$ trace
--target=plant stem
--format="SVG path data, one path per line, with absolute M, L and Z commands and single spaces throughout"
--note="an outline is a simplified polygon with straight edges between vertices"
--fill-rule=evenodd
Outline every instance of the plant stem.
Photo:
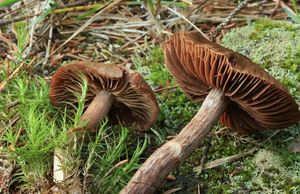
M 106 116 L 110 109 L 113 103 L 113 96 L 108 93 L 107 91 L 103 90 L 101 92 L 97 94 L 82 116 L 80 120 L 83 122 L 87 122 L 87 125 L 84 127 L 90 130 L 95 131 L 98 126 L 100 121 Z
M 233 18 L 247 5 L 249 1 L 252 1 L 250 0 L 245 0 L 239 4 L 230 14 L 223 22 L 219 24 L 216 28 L 210 35 L 212 41 L 215 41 L 215 39 L 220 32 L 231 20 Z
M 197 114 L 193 118 L 174 139 L 166 143 L 152 154 L 138 170 L 128 184 L 121 192 L 121 194 L 152 193 L 163 184 L 165 178 L 171 171 L 173 169 L 192 154 L 195 149 L 198 148 L 202 141 L 211 130 L 213 126 L 223 113 L 228 103 L 222 91 L 218 89 L 212 89 L 207 96 Z

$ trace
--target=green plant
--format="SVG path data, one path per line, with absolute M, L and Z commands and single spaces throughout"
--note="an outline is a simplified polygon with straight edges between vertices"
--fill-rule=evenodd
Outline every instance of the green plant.
M 0 7 L 7 7 L 21 0 L 5 0 L 0 2 Z
M 130 148 L 130 145 L 126 142 L 129 142 L 130 137 L 127 128 L 120 127 L 109 128 L 111 127 L 101 127 L 97 133 L 88 146 L 88 158 L 84 168 L 85 182 L 90 192 L 95 193 L 116 193 L 120 191 L 126 184 L 130 179 L 133 173 L 133 171 L 137 169 L 139 160 L 147 145 L 146 136 L 141 142 L 139 141 L 134 147 Z M 95 181 L 89 183 L 88 178 L 90 174 Z M 131 158 L 128 157 L 132 154 Z
M 300 24 L 300 15 L 299 15 L 297 2 L 296 0 L 292 0 L 292 4 L 293 6 L 294 12 L 289 8 L 285 6 L 283 8 L 284 11 L 288 16 L 289 17 L 295 22 L 299 24 Z
M 15 181 L 22 185 L 22 191 L 39 189 L 41 190 L 46 189 L 49 183 L 46 177 L 50 175 L 52 153 L 54 148 L 60 144 L 64 143 L 65 132 L 65 128 L 58 127 L 58 123 L 53 122 L 49 122 L 51 117 L 54 121 L 59 117 L 51 106 L 48 99 L 48 84 L 41 78 L 36 78 L 30 79 L 25 75 L 14 80 L 5 94 L 4 103 L 12 99 L 17 101 L 18 103 L 14 108 L 12 116 L 8 110 L 6 121 L 13 119 L 12 117 L 18 116 L 18 120 L 14 125 L 3 126 L 5 132 L 1 139 L 1 145 L 8 145 L 3 150 L 4 154 L 8 156 L 12 160 L 14 160 L 19 168 L 18 172 L 15 176 Z M 2 107 L 7 108 L 2 103 Z

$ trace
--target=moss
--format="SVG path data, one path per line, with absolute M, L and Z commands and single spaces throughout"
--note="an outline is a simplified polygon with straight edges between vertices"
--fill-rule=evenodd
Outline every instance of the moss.
M 164 58 L 163 53 L 161 48 L 157 46 L 153 46 L 155 47 L 148 48 L 150 49 L 148 54 L 145 59 L 140 58 L 139 56 L 135 56 L 133 60 L 135 65 L 136 66 L 138 71 L 143 74 L 145 78 L 153 88 L 157 88 L 166 87 L 171 85 L 175 85 L 175 83 L 171 75 L 164 65 Z
M 160 109 L 160 113 L 153 129 L 158 131 L 164 140 L 168 135 L 173 135 L 179 131 L 192 117 L 196 112 L 198 108 L 198 105 L 191 102 L 182 92 L 179 88 L 175 86 L 176 84 L 172 76 L 167 69 L 164 64 L 164 59 L 163 52 L 161 48 L 157 46 L 151 46 L 145 60 L 135 56 L 133 59 L 135 65 L 138 71 L 141 72 L 149 84 L 155 89 L 163 89 L 169 87 L 173 87 L 173 88 L 164 90 L 156 94 L 157 99 Z
M 223 45 L 235 51 L 245 55 L 264 68 L 273 76 L 286 86 L 299 102 L 300 100 L 300 28 L 299 26 L 286 21 L 275 21 L 267 19 L 263 19 L 244 27 L 234 29 L 225 35 L 222 41 Z
M 292 94 L 300 103 L 300 27 L 289 22 L 283 21 L 275 21 L 263 19 L 243 27 L 234 29 L 225 35 L 222 41 L 223 45 L 248 57 L 256 63 L 260 65 L 273 76 L 281 82 Z M 259 193 L 296 193 L 300 192 L 299 180 L 300 178 L 300 155 L 291 153 L 287 149 L 288 142 L 296 138 L 300 132 L 300 126 L 295 126 L 283 130 L 265 146 L 266 149 L 260 150 L 245 166 L 241 173 L 230 178 L 231 192 L 235 192 L 245 189 L 250 192 Z
M 274 21 L 264 18 L 266 19 L 261 19 L 257 21 L 253 24 L 253 31 L 251 31 L 250 35 L 250 39 L 257 40 L 265 38 L 265 36 L 268 30 L 281 29 L 282 29 L 285 31 L 295 32 L 299 29 L 296 26 L 291 23 L 283 21 Z M 264 33 L 261 33 L 262 32 Z

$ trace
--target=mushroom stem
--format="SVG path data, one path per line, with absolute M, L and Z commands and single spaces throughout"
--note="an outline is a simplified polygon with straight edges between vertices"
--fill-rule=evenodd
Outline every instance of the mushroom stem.
M 83 122 L 87 122 L 87 125 L 84 127 L 86 128 L 95 131 L 98 126 L 100 121 L 106 116 L 110 109 L 113 103 L 113 96 L 106 91 L 104 90 L 103 90 L 97 94 L 86 110 L 82 116 L 80 120 Z
M 198 148 L 202 141 L 211 130 L 219 118 L 223 113 L 229 102 L 225 98 L 224 93 L 219 89 L 212 89 L 205 99 L 199 111 L 174 139 L 166 143 L 154 152 L 138 170 L 127 185 L 121 192 L 121 194 L 135 194 L 139 193 L 148 194 L 152 193 L 163 184 L 165 178 L 171 171 L 173 169 L 190 156 L 196 148 Z

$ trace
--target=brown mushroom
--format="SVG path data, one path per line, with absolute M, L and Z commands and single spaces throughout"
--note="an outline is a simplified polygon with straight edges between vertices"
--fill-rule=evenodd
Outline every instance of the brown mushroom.
M 77 99 L 76 95 L 81 93 L 82 76 L 87 79 L 88 89 L 86 96 L 85 106 L 87 107 L 81 118 L 82 121 L 87 122 L 85 129 L 95 131 L 101 120 L 103 118 L 107 115 L 111 123 L 118 124 L 131 127 L 141 131 L 147 131 L 156 119 L 158 112 L 158 106 L 153 92 L 149 86 L 139 73 L 117 65 L 103 64 L 96 63 L 94 62 L 85 61 L 81 62 L 74 62 L 59 68 L 52 78 L 50 89 L 50 100 L 55 106 L 64 107 L 69 103 L 77 105 Z
M 197 34 L 180 32 L 173 35 L 164 45 L 165 62 L 175 79 L 186 95 L 194 101 L 199 102 L 203 101 L 201 108 L 193 118 L 174 139 L 166 143 L 152 154 L 139 169 L 121 193 L 131 194 L 136 193 L 152 193 L 163 184 L 164 179 L 174 167 L 178 165 L 188 157 L 199 145 L 203 139 L 210 131 L 217 120 L 221 117 L 221 122 L 225 125 L 235 130 L 242 132 L 253 132 L 258 130 L 283 128 L 297 123 L 300 119 L 300 114 L 297 104 L 293 98 L 283 86 L 260 67 L 244 56 L 234 52 L 208 40 Z
M 53 105 L 59 107 L 76 106 L 78 102 L 77 95 L 81 93 L 81 86 L 85 77 L 88 87 L 86 95 L 85 104 L 86 109 L 80 120 L 85 126 L 78 128 L 92 131 L 96 130 L 101 120 L 107 115 L 109 120 L 113 124 L 119 124 L 133 128 L 142 131 L 147 131 L 156 119 L 159 110 L 154 93 L 140 74 L 122 66 L 96 63 L 88 61 L 77 61 L 63 66 L 53 75 L 50 87 L 50 99 Z M 60 150 L 55 150 L 54 156 L 53 173 L 54 181 L 58 183 L 63 182 L 66 176 L 61 168 L 64 158 Z M 73 184 L 68 189 L 75 193 L 81 193 L 80 180 L 76 179 Z

